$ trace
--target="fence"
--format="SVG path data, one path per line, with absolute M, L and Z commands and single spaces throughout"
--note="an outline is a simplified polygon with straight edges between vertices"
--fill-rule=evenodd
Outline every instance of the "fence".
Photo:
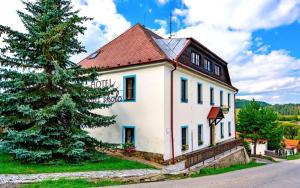
M 266 156 L 270 156 L 271 157 L 285 159 L 287 157 L 286 153 L 282 150 L 280 150 L 276 152 L 268 150 L 266 150 L 265 153 Z
M 233 149 L 238 147 L 239 146 L 243 145 L 243 144 L 242 140 L 234 140 L 232 141 L 231 141 L 214 146 L 199 150 L 194 151 L 190 153 L 186 154 L 186 158 L 185 167 L 188 168 L 192 166 L 202 162 L 204 163 L 207 159 L 214 158 L 218 155 L 227 152 L 225 151 L 230 151 Z

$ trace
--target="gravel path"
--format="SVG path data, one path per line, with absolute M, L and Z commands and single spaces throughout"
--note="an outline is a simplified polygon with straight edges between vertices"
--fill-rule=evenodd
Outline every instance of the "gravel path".
M 130 185 L 120 186 L 120 188 L 201 188 L 265 188 L 300 188 L 300 160 L 295 160 L 293 161 L 286 161 L 279 163 L 275 163 L 263 166 L 241 170 L 222 174 L 218 175 L 208 176 L 196 178 L 192 178 L 177 180 L 150 183 Z
M 9 184 L 26 183 L 40 181 L 47 179 L 57 179 L 62 177 L 73 178 L 117 178 L 132 177 L 148 175 L 158 174 L 162 171 L 159 170 L 149 169 L 138 169 L 134 170 L 127 170 L 105 171 L 97 171 L 81 172 L 59 173 L 55 173 L 33 174 L 9 174 L 1 175 L 0 173 L 0 187 L 2 187 L 2 185 Z

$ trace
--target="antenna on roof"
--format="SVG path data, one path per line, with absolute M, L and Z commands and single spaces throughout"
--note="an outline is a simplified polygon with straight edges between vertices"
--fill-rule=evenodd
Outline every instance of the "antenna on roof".
M 169 39 L 171 39 L 174 35 L 172 32 L 173 17 L 172 10 L 174 9 L 176 1 L 172 1 L 168 3 L 170 4 L 169 5 L 170 11 L 169 9 L 170 13 L 170 21 L 169 28 L 170 26 L 169 31 Z
M 169 32 L 170 32 L 169 35 L 170 40 L 172 37 L 172 13 L 170 10 L 170 25 Z
M 146 27 L 146 10 L 144 13 L 144 17 L 143 26 Z

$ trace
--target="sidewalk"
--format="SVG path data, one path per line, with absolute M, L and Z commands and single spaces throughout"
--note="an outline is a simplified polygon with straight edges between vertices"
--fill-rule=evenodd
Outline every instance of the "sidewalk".
M 0 174 L 0 183 L 0 187 L 2 187 L 1 185 L 10 184 L 27 183 L 40 181 L 48 179 L 57 179 L 65 177 L 66 178 L 92 178 L 90 179 L 96 178 L 94 179 L 101 178 L 119 178 L 136 177 L 140 176 L 151 175 L 160 174 L 161 172 L 160 170 L 148 169 L 136 169 L 134 170 L 126 170 L 104 171 L 96 171 L 78 172 L 58 173 L 54 173 L 32 174 Z

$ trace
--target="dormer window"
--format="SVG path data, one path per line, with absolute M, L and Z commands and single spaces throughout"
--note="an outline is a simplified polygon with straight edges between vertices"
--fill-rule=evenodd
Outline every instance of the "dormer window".
M 209 59 L 204 59 L 204 69 L 210 72 L 211 72 L 211 65 L 212 65 L 211 61 L 207 60 Z
M 200 55 L 195 52 L 192 52 L 191 55 L 191 63 L 195 65 L 200 66 Z
M 214 70 L 216 75 L 219 76 L 221 75 L 221 67 L 219 65 L 215 65 L 215 66 Z
M 101 51 L 97 51 L 93 53 L 87 58 L 89 59 L 93 59 L 97 57 L 100 52 Z

